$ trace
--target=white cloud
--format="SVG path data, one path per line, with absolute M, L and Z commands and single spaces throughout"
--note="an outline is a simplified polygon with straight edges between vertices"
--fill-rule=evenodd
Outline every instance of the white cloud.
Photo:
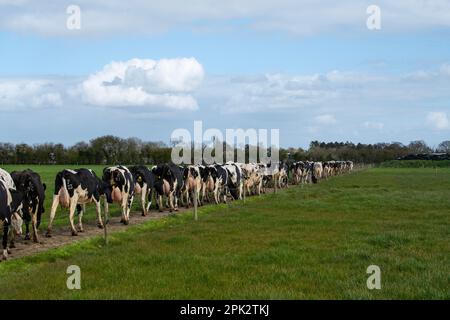
M 334 116 L 335 115 L 328 114 L 325 114 L 317 116 L 313 119 L 315 119 L 315 123 L 316 121 L 318 124 L 327 125 L 331 125 L 336 123 L 337 121 Z
M 228 27 L 233 28 L 233 21 L 245 21 L 236 27 L 264 31 L 281 31 L 301 35 L 308 35 L 338 30 L 367 32 L 365 23 L 367 18 L 366 9 L 370 2 L 350 0 L 333 1 L 329 0 L 316 1 L 308 0 L 265 0 L 191 1 L 178 0 L 154 1 L 132 0 L 125 1 L 117 0 L 102 1 L 86 0 L 79 0 L 75 3 L 80 6 L 82 14 L 82 30 L 75 32 L 66 29 L 66 14 L 64 4 L 58 1 L 45 0 L 39 1 L 23 0 L 19 1 L 3 0 L 0 4 L 0 29 L 54 35 L 81 35 L 90 36 L 98 34 L 116 34 L 120 33 L 133 34 L 151 34 L 164 32 L 168 30 L 189 28 L 193 30 L 200 29 L 222 29 L 224 24 L 228 23 Z M 399 0 L 395 1 L 379 0 L 376 4 L 381 8 L 382 20 L 382 31 L 407 31 L 450 26 L 450 2 L 446 0 Z
M 382 130 L 384 127 L 384 123 L 378 122 L 366 121 L 362 124 L 364 128 L 371 129 Z
M 429 112 L 427 115 L 426 120 L 426 124 L 430 127 L 436 130 L 443 130 L 450 129 L 450 122 L 445 112 Z
M 155 108 L 160 107 L 181 110 L 194 110 L 198 108 L 197 101 L 190 93 L 199 86 L 204 77 L 204 71 L 202 65 L 194 58 L 180 58 L 176 59 L 163 59 L 158 61 L 134 59 L 123 62 L 113 62 L 107 65 L 100 71 L 91 75 L 82 84 L 82 92 L 84 100 L 91 105 L 109 107 L 127 107 L 131 106 Z
M 0 79 L 0 110 L 5 111 L 13 111 L 29 109 L 35 109 L 57 107 L 61 107 L 63 103 L 61 94 L 55 86 L 55 80 L 45 79 L 15 79 Z

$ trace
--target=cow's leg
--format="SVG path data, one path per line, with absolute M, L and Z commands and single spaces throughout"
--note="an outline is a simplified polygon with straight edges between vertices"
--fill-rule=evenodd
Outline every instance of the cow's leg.
M 199 203 L 202 207 L 204 203 L 204 200 L 202 196 L 204 192 L 204 184 L 201 182 L 198 194 L 198 196 Z
M 174 191 L 173 201 L 174 203 L 173 202 L 174 207 L 174 211 L 178 211 L 178 195 L 177 191 Z
M 94 202 L 96 207 L 97 219 L 97 227 L 101 229 L 104 227 L 101 215 L 101 204 L 100 199 L 95 199 L 94 197 Z
M 78 234 L 75 228 L 74 223 L 74 219 L 75 211 L 77 208 L 78 197 L 75 195 L 70 199 L 69 216 L 70 224 L 72 236 L 77 236 Z
M 51 209 L 49 222 L 46 234 L 46 237 L 51 237 L 52 225 L 59 203 L 59 197 L 58 195 L 54 195 L 53 198 L 52 205 Z
M 163 211 L 163 201 L 162 196 L 160 193 L 158 196 L 158 211 L 161 212 Z
M 147 213 L 151 212 L 150 211 L 153 197 L 153 190 L 152 188 L 148 188 L 147 193 L 147 200 L 148 198 L 146 209 Z
M 214 199 L 216 204 L 219 204 L 220 199 L 219 198 L 219 186 L 217 185 L 215 185 L 214 192 Z
M 109 203 L 108 203 L 106 198 L 105 197 L 104 204 L 105 220 L 104 222 L 105 226 L 108 222 L 109 218 L 108 219 L 109 215 L 108 217 L 109 211 Z M 99 202 L 100 204 L 100 199 Z
M 134 196 L 132 195 L 130 195 L 127 197 L 128 201 L 127 199 L 126 216 L 126 225 L 128 225 L 129 224 L 131 208 L 133 202 Z
M 24 240 L 30 240 L 31 238 L 30 234 L 30 230 L 29 226 L 30 222 L 28 219 L 24 219 L 25 221 L 25 226 L 26 230 Z
M 186 202 L 186 208 L 189 208 L 190 206 L 190 201 L 189 188 L 186 188 L 185 192 Z
M 147 184 L 145 184 L 141 191 L 141 200 L 142 216 L 146 216 L 148 212 L 146 211 L 148 211 L 146 207 L 146 199 L 148 191 L 147 190 Z
M 176 191 L 171 191 L 173 192 L 170 192 L 168 197 L 169 205 L 169 210 L 171 213 L 174 209 L 174 192 Z
M 82 224 L 82 219 L 84 212 L 85 214 L 86 209 L 86 205 L 84 204 L 82 204 L 81 207 L 77 207 L 78 221 L 78 232 L 84 232 L 84 230 Z
M 8 257 L 8 249 L 7 244 L 8 246 L 9 227 L 10 222 L 5 220 L 3 222 L 3 234 L 2 243 L 3 249 L 2 256 L 2 260 L 6 260 Z
M 223 199 L 225 204 L 227 203 L 227 199 L 228 191 L 229 193 L 228 187 L 224 187 L 223 190 Z
M 36 244 L 37 243 L 39 242 L 37 230 L 37 217 L 39 208 L 37 205 L 35 210 L 32 216 L 32 220 L 33 236 L 33 240 Z
M 121 222 L 125 225 L 129 224 L 128 223 L 127 218 L 127 210 L 128 194 L 125 198 L 125 196 L 122 197 L 121 210 Z

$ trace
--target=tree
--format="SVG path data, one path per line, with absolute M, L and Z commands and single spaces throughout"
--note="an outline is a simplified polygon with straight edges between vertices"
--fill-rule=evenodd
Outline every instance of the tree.
M 408 146 L 408 150 L 409 149 L 411 153 L 417 153 L 415 154 L 424 153 L 431 153 L 432 151 L 432 149 L 422 140 L 418 140 L 416 141 L 411 141 Z
M 438 146 L 437 151 L 439 152 L 450 153 L 450 141 L 448 140 L 441 142 Z

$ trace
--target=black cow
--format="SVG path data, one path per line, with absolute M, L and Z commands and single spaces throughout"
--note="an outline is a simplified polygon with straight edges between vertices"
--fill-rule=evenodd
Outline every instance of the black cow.
M 51 238 L 52 225 L 58 206 L 60 205 L 64 208 L 69 208 L 69 213 L 70 227 L 73 236 L 76 236 L 78 232 L 83 232 L 82 219 L 86 203 L 94 202 L 96 206 L 97 216 L 98 221 L 97 224 L 99 228 L 103 228 L 103 224 L 101 214 L 100 198 L 104 193 L 103 183 L 92 170 L 83 168 L 75 170 L 66 169 L 58 173 L 55 179 L 55 188 L 50 215 L 50 219 L 46 236 Z M 79 219 L 78 231 L 75 228 L 73 220 L 75 212 L 76 209 Z
M 3 223 L 3 234 L 2 243 L 3 249 L 2 256 L 2 260 L 6 260 L 10 251 L 8 244 L 8 238 L 10 235 L 10 229 L 9 229 L 13 219 L 13 214 L 21 210 L 22 205 L 24 198 L 23 192 L 8 188 L 7 184 L 0 178 L 0 219 Z M 14 238 L 12 238 L 11 243 L 13 243 Z
M 39 227 L 42 215 L 45 211 L 44 206 L 46 185 L 42 183 L 39 174 L 29 169 L 19 172 L 12 172 L 11 176 L 16 186 L 17 190 L 22 192 L 24 195 L 24 200 L 22 212 L 26 227 L 26 231 L 25 240 L 29 240 L 30 236 L 29 225 L 31 220 L 33 231 L 33 241 L 38 242 L 37 228 Z
M 103 175 L 102 179 L 105 187 L 105 193 L 107 201 L 105 203 L 105 212 L 108 216 L 109 206 L 107 205 L 115 202 L 120 204 L 122 213 L 121 223 L 128 225 L 129 223 L 130 212 L 134 197 L 135 191 L 135 181 L 133 175 L 127 167 L 119 165 L 119 166 L 108 167 L 103 170 Z
M 135 194 L 140 194 L 141 198 L 142 216 L 145 216 L 149 211 L 151 206 L 153 195 L 153 191 L 155 183 L 155 176 L 153 172 L 149 170 L 146 166 L 138 165 L 140 166 L 136 166 L 128 167 L 133 176 L 135 181 Z M 146 206 L 146 198 L 148 202 Z

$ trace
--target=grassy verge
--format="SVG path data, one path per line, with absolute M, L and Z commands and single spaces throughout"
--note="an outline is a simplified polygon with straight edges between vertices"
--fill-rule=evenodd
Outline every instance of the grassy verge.
M 450 168 L 450 160 L 439 160 L 441 161 L 435 160 L 390 160 L 392 161 L 387 161 L 380 164 L 380 167 L 387 168 Z

